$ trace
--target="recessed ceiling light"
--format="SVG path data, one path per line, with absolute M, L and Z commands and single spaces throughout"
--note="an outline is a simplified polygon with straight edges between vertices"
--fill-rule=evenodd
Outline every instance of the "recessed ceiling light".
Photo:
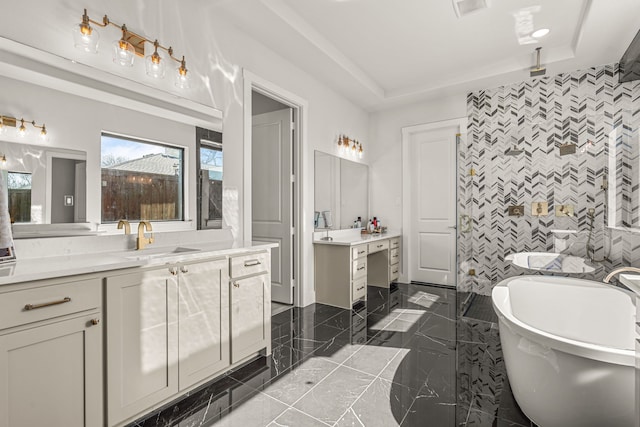
M 550 30 L 546 28 L 542 28 L 542 29 L 537 30 L 532 33 L 532 37 L 536 38 L 540 38 L 546 36 L 550 31 Z

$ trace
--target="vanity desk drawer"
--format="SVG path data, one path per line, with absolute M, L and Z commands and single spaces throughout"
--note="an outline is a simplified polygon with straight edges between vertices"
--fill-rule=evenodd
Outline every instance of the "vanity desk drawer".
M 368 253 L 368 249 L 366 244 L 362 245 L 356 246 L 351 249 L 352 253 L 352 260 L 358 259 L 359 258 L 366 257 Z
M 389 279 L 390 282 L 397 281 L 399 277 L 399 264 L 395 264 L 395 265 L 390 266 Z
M 391 239 L 390 240 L 390 249 L 395 249 L 400 247 L 400 239 L 398 238 L 393 238 Z
M 235 278 L 247 276 L 259 273 L 266 272 L 268 268 L 267 263 L 267 253 L 263 252 L 254 254 L 239 256 L 230 257 L 230 277 Z
M 24 290 L 12 291 L 0 294 L 0 330 L 34 322 L 94 309 L 101 306 L 101 281 L 98 277 L 92 279 L 60 284 L 43 286 Z
M 363 278 L 356 280 L 353 281 L 352 288 L 352 300 L 355 301 L 362 298 L 366 295 L 367 291 L 367 281 L 366 277 L 363 277 Z
M 384 239 L 386 240 L 382 240 L 368 244 L 368 252 L 370 253 L 374 253 L 376 252 L 385 250 L 389 248 L 389 239 Z
M 399 250 L 398 248 L 394 248 L 390 250 L 389 259 L 389 263 L 390 265 L 394 265 L 399 263 Z
M 367 258 L 365 257 L 352 262 L 352 280 L 355 280 L 359 278 L 364 277 L 366 280 L 367 272 Z

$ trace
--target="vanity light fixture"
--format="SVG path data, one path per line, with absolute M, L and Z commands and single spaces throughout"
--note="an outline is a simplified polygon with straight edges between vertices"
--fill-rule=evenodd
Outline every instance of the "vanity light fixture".
M 88 52 L 97 53 L 99 36 L 91 24 L 104 28 L 110 25 L 120 28 L 122 34 L 121 38 L 113 43 L 113 61 L 118 64 L 129 67 L 133 66 L 136 55 L 144 57 L 145 43 L 151 43 L 154 47 L 154 52 L 145 58 L 146 74 L 153 78 L 164 79 L 166 66 L 164 57 L 159 53 L 159 49 L 166 52 L 169 58 L 179 64 L 175 73 L 175 85 L 182 89 L 190 88 L 190 75 L 186 66 L 186 61 L 184 56 L 180 59 L 174 56 L 173 48 L 162 46 L 157 40 L 151 40 L 127 29 L 125 24 L 119 25 L 113 22 L 105 14 L 101 22 L 91 20 L 85 8 L 81 22 L 73 27 L 74 44 L 76 48 Z
M 356 140 L 348 138 L 345 134 L 338 137 L 338 146 L 341 154 L 346 154 L 350 153 L 354 157 L 362 158 L 364 151 L 362 143 Z
M 3 154 L 2 155 L 0 158 L 0 162 L 2 166 L 5 166 L 7 161 L 6 156 L 7 155 Z
M 35 120 L 28 121 L 23 118 L 17 119 L 13 117 L 0 115 L 0 133 L 4 133 L 8 127 L 16 128 L 16 132 L 20 137 L 24 137 L 28 134 L 28 130 L 24 123 L 30 124 L 34 127 L 40 130 L 40 135 L 42 139 L 46 140 L 48 136 L 46 126 L 45 124 L 39 125 L 36 124 Z M 21 124 L 18 126 L 18 122 Z

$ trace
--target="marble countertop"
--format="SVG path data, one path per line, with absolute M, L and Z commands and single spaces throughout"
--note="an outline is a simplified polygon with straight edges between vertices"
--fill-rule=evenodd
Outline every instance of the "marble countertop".
M 361 234 L 358 229 L 357 233 L 343 233 L 337 232 L 331 233 L 328 235 L 334 239 L 329 241 L 325 240 L 321 240 L 316 237 L 313 242 L 315 244 L 329 245 L 352 246 L 377 241 L 382 239 L 386 239 L 399 237 L 403 236 L 401 232 L 396 230 L 392 230 L 382 234 Z M 323 231 L 322 235 L 324 235 Z
M 68 254 L 57 256 L 19 259 L 14 262 L 0 265 L 0 285 L 6 285 L 29 281 L 131 268 L 140 267 L 150 267 L 183 262 L 195 261 L 199 259 L 231 255 L 277 247 L 276 243 L 258 242 L 226 241 L 210 242 L 191 242 L 178 245 L 160 246 L 151 245 L 142 250 L 134 250 L 88 253 Z

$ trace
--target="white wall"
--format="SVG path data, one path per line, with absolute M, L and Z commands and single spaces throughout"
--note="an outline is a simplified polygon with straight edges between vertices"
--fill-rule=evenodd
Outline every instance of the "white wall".
M 369 151 L 371 208 L 369 216 L 376 216 L 381 219 L 383 224 L 393 229 L 400 229 L 402 225 L 402 138 L 401 131 L 403 127 L 452 119 L 466 116 L 466 94 L 460 94 L 441 99 L 433 100 L 396 109 L 380 111 L 372 114 L 370 139 L 372 143 Z
M 228 198 L 237 200 L 237 205 L 225 207 L 226 222 L 234 227 L 234 235 L 242 235 L 243 201 L 243 68 L 306 100 L 309 106 L 307 152 L 303 166 L 303 209 L 305 216 L 302 233 L 309 234 L 301 258 L 308 261 L 304 271 L 303 306 L 314 301 L 312 251 L 310 236 L 313 228 L 313 153 L 316 149 L 337 154 L 337 134 L 345 133 L 356 139 L 364 140 L 368 133 L 369 115 L 295 66 L 293 61 L 279 56 L 237 29 L 216 13 L 215 3 L 196 0 L 171 1 L 131 0 L 87 0 L 81 4 L 72 4 L 64 0 L 24 0 L 11 5 L 9 12 L 0 15 L 0 36 L 4 37 L 162 89 L 217 108 L 223 111 L 225 167 L 224 187 Z M 174 87 L 170 78 L 157 82 L 144 75 L 144 63 L 139 59 L 132 69 L 124 69 L 111 62 L 110 43 L 120 37 L 116 28 L 100 29 L 102 49 L 95 55 L 80 52 L 73 47 L 71 28 L 80 22 L 83 7 L 87 8 L 92 19 L 97 20 L 107 13 L 113 22 L 126 23 L 129 29 L 173 47 L 177 55 L 186 55 L 188 69 L 193 73 L 192 88 L 183 93 Z M 32 104 L 21 107 L 45 122 L 52 133 L 66 122 L 51 111 Z M 88 155 L 88 167 L 99 164 L 99 139 L 91 140 L 60 141 L 61 146 L 77 146 L 82 144 Z M 368 152 L 362 162 L 367 162 Z

